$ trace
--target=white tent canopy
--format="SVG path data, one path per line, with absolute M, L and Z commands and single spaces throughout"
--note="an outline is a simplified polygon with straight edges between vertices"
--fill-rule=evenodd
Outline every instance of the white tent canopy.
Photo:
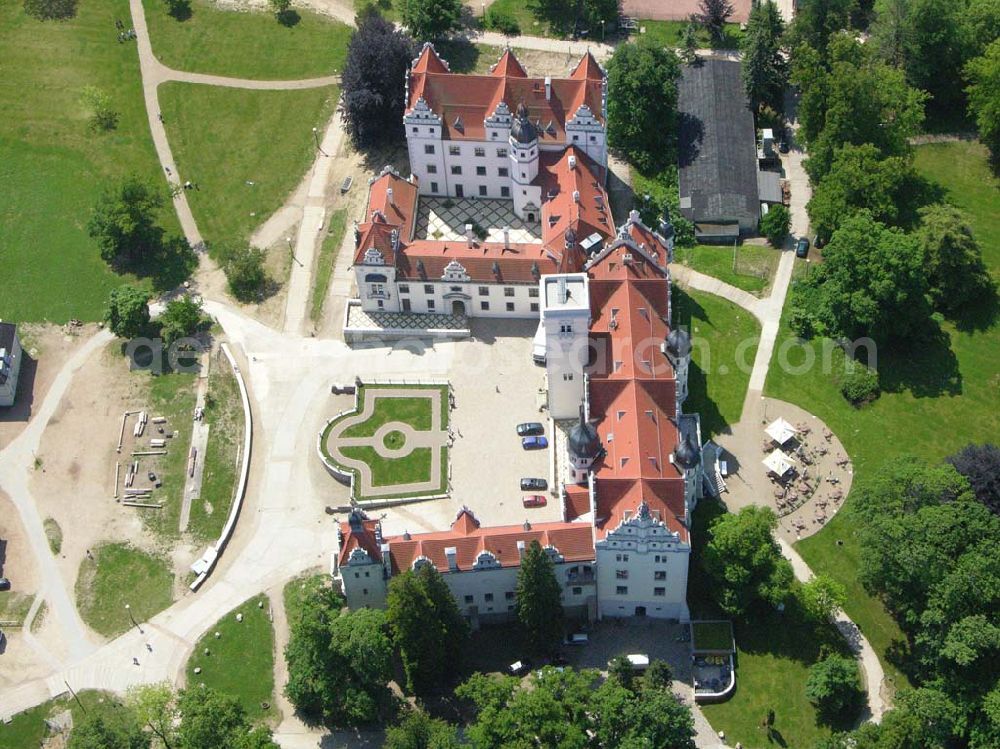
M 797 431 L 789 422 L 784 419 L 779 417 L 765 429 L 766 433 L 779 445 L 785 444 L 796 435 Z
M 771 453 L 762 461 L 769 471 L 780 477 L 784 476 L 792 468 L 794 464 L 792 459 L 780 449 L 776 449 Z

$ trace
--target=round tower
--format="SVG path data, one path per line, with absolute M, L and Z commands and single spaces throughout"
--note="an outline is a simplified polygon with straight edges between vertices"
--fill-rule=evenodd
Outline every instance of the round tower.
M 701 462 L 701 449 L 689 435 L 682 438 L 675 449 L 673 455 L 673 462 L 683 474 L 685 481 L 685 501 L 686 505 L 693 501 L 693 498 L 697 496 L 697 488 L 696 484 Z
M 538 175 L 539 163 L 538 131 L 529 118 L 527 109 L 523 102 L 518 107 L 512 122 L 509 141 L 509 156 L 511 164 L 512 194 L 515 213 L 526 221 L 535 222 L 540 219 L 540 187 L 532 185 Z
M 677 398 L 678 411 L 682 403 L 686 400 L 688 393 L 688 373 L 692 349 L 690 335 L 685 331 L 679 328 L 672 328 L 665 341 L 664 352 L 674 369 L 677 383 Z
M 581 405 L 578 423 L 570 431 L 567 442 L 568 450 L 568 469 L 570 481 L 577 484 L 587 484 L 587 475 L 592 465 L 602 452 L 602 444 L 596 428 L 585 419 L 583 405 Z

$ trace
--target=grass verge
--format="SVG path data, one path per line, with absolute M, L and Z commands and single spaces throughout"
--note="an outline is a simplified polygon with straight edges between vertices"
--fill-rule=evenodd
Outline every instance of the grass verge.
M 141 550 L 125 543 L 105 543 L 93 549 L 93 559 L 85 558 L 81 564 L 76 584 L 77 605 L 82 619 L 95 631 L 109 639 L 126 631 L 133 625 L 129 613 L 140 624 L 169 606 L 173 602 L 172 591 L 174 577 L 167 559 Z
M 703 439 L 724 431 L 731 424 L 739 420 L 760 335 L 760 325 L 751 314 L 734 304 L 714 295 L 673 286 L 673 324 L 689 327 L 692 338 L 692 360 L 689 371 L 689 396 L 684 406 L 686 413 L 700 413 Z
M 702 273 L 715 277 L 735 287 L 759 296 L 769 287 L 777 267 L 779 255 L 777 250 L 766 246 L 748 244 L 735 247 L 700 245 L 693 247 L 679 247 L 674 250 L 675 261 Z
M 99 192 L 104 186 L 132 173 L 164 186 L 149 131 L 141 85 L 135 43 L 118 44 L 113 18 L 129 18 L 128 0 L 108 0 L 102 3 L 80 3 L 75 18 L 56 22 L 40 22 L 25 16 L 21 2 L 0 2 L 0 109 L 4 114 L 0 121 L 0 265 L 4 270 L 4 289 L 0 297 L 0 319 L 64 323 L 72 317 L 86 321 L 101 320 L 109 291 L 134 276 L 118 276 L 101 259 L 97 246 L 87 234 L 86 225 Z M 88 114 L 80 98 L 85 86 L 95 86 L 110 94 L 113 109 L 120 115 L 117 127 L 109 133 L 94 133 L 88 127 Z M 178 232 L 177 219 L 167 203 L 159 221 L 169 234 Z M 158 288 L 184 279 L 152 278 L 143 283 Z
M 216 622 L 196 644 L 186 666 L 187 682 L 188 687 L 201 684 L 237 698 L 252 719 L 277 715 L 274 706 L 274 634 L 270 614 L 268 597 L 262 594 L 248 600 Z M 242 621 L 237 620 L 237 614 L 242 614 Z M 196 674 L 194 668 L 200 668 L 201 672 Z
M 48 544 L 53 555 L 58 555 L 61 551 L 63 536 L 61 528 L 55 519 L 48 517 L 43 522 L 44 530 Z
M 688 21 L 668 20 L 664 21 L 652 20 L 639 20 L 639 26 L 645 28 L 645 33 L 641 36 L 654 43 L 667 47 L 676 48 L 681 46 L 681 34 Z M 723 49 L 737 49 L 742 35 L 740 24 L 730 23 L 724 26 L 724 35 L 721 40 L 714 38 L 704 27 L 698 26 L 697 36 L 700 48 Z
M 34 599 L 34 595 L 13 591 L 4 591 L 0 593 L 0 621 L 16 622 L 23 623 Z
M 92 690 L 85 690 L 76 693 L 76 699 L 67 696 L 51 700 L 14 716 L 9 723 L 0 724 L 0 745 L 6 749 L 37 749 L 42 746 L 45 738 L 50 735 L 45 722 L 49 717 L 68 709 L 72 714 L 75 723 L 81 721 L 85 715 L 102 715 L 111 716 L 121 705 L 114 696 L 108 693 Z M 64 746 L 61 741 L 52 746 Z
M 321 319 L 324 305 L 329 291 L 329 286 L 346 228 L 348 213 L 347 209 L 338 209 L 331 214 L 316 263 L 310 310 L 310 318 L 315 324 Z
M 174 82 L 160 86 L 159 95 L 163 114 L 181 179 L 192 181 L 199 188 L 188 192 L 188 198 L 203 235 L 210 242 L 245 240 L 254 229 L 282 206 L 288 195 L 301 180 L 316 156 L 316 146 L 312 127 L 322 129 L 331 116 L 340 92 L 337 87 L 283 91 L 268 91 L 222 88 Z
M 377 389 L 362 387 L 358 397 L 363 411 L 366 398 L 374 398 L 372 414 L 364 421 L 345 430 L 341 436 L 345 438 L 371 437 L 383 424 L 399 421 L 407 424 L 417 431 L 428 431 L 432 428 L 433 404 L 429 398 L 416 396 L 410 397 L 380 396 Z M 442 387 L 442 398 L 446 397 Z
M 188 531 L 199 541 L 212 541 L 218 538 L 227 519 L 233 498 L 237 477 L 238 459 L 243 440 L 244 420 L 243 409 L 237 381 L 228 362 L 217 356 L 210 372 L 205 412 L 205 417 L 210 427 L 205 454 L 201 458 L 204 462 L 201 496 L 192 502 Z
M 177 70 L 251 79 L 298 79 L 327 76 L 342 70 L 352 30 L 349 26 L 330 17 L 298 8 L 293 11 L 294 24 L 280 23 L 273 13 L 259 10 L 225 9 L 207 0 L 190 0 L 190 15 L 178 17 L 170 15 L 167 5 L 160 0 L 144 0 L 148 27 L 155 54 L 162 63 Z
M 970 442 L 994 441 L 1000 432 L 1000 411 L 996 407 L 1000 385 L 995 356 L 1000 347 L 1000 324 L 995 321 L 972 321 L 968 324 L 941 323 L 928 342 L 915 349 L 878 351 L 878 363 L 882 392 L 879 399 L 861 411 L 850 406 L 839 393 L 836 373 L 843 372 L 844 358 L 839 349 L 834 349 L 830 373 L 822 372 L 822 341 L 797 342 L 783 319 L 776 348 L 779 359 L 772 364 L 766 385 L 766 394 L 795 403 L 817 415 L 838 435 L 853 461 L 856 483 L 876 473 L 884 462 L 907 452 L 935 462 Z M 985 148 L 977 143 L 963 142 L 921 146 L 916 149 L 916 166 L 925 177 L 943 186 L 948 199 L 966 212 L 994 279 L 1000 272 L 1000 216 L 994 207 L 1000 203 L 1000 189 L 987 164 Z M 894 641 L 902 638 L 901 631 L 879 601 L 867 594 L 857 580 L 860 551 L 857 540 L 858 527 L 850 512 L 850 496 L 841 511 L 817 534 L 798 543 L 797 548 L 814 571 L 829 574 L 846 586 L 848 597 L 845 610 L 860 627 L 879 656 L 891 681 L 905 686 L 905 676 L 885 655 Z M 818 364 L 797 375 L 792 369 L 812 356 Z M 780 366 L 783 345 L 789 352 L 786 366 Z
M 432 460 L 433 454 L 431 448 L 414 448 L 406 457 L 396 458 L 385 458 L 378 454 L 372 446 L 353 446 L 351 447 L 342 447 L 341 451 L 345 457 L 365 462 L 371 470 L 373 487 L 384 487 L 429 481 L 431 477 Z

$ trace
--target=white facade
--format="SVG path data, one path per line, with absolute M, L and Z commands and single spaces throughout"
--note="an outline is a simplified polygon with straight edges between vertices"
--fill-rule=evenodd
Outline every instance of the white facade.
M 589 348 L 590 306 L 587 273 L 544 275 L 540 282 L 542 308 L 540 321 L 545 337 L 548 410 L 551 417 L 556 420 L 576 418 L 586 395 L 586 384 L 584 370 L 588 362 Z
M 13 405 L 16 396 L 18 380 L 22 357 L 22 350 L 14 325 L 1 323 L 5 326 L 10 334 L 4 337 L 9 339 L 9 343 L 0 346 L 0 407 L 8 407 Z

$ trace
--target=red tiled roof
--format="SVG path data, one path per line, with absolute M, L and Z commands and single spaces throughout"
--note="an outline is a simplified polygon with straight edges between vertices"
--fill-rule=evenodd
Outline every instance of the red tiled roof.
M 522 102 L 527 108 L 530 119 L 538 124 L 540 143 L 565 143 L 565 123 L 586 103 L 593 115 L 600 120 L 603 116 L 602 97 L 603 73 L 589 54 L 576 66 L 573 77 L 566 79 L 551 79 L 551 96 L 546 98 L 545 78 L 529 78 L 524 69 L 509 50 L 505 51 L 489 75 L 452 74 L 431 47 L 426 46 L 410 71 L 408 111 L 423 97 L 431 110 L 443 119 L 444 138 L 455 140 L 485 140 L 484 120 L 492 115 L 502 100 L 513 113 Z M 457 118 L 461 118 L 462 128 L 455 127 Z
M 493 554 L 499 564 L 504 567 L 515 567 L 519 565 L 518 541 L 524 541 L 526 546 L 537 540 L 541 546 L 554 546 L 567 561 L 586 561 L 595 559 L 592 530 L 588 524 L 559 522 L 483 528 L 468 509 L 462 509 L 448 531 L 386 537 L 383 542 L 389 543 L 393 574 L 410 569 L 419 557 L 427 558 L 440 572 L 449 572 L 449 565 L 445 550 L 452 547 L 456 549 L 456 563 L 459 570 L 471 570 L 481 552 L 487 551 Z
M 341 523 L 340 528 L 341 541 L 340 545 L 339 564 L 344 565 L 349 558 L 352 551 L 357 548 L 365 550 L 373 561 L 381 562 L 381 553 L 376 538 L 376 530 L 379 522 L 375 520 L 364 519 L 359 522 L 357 530 L 352 529 L 351 521 Z

